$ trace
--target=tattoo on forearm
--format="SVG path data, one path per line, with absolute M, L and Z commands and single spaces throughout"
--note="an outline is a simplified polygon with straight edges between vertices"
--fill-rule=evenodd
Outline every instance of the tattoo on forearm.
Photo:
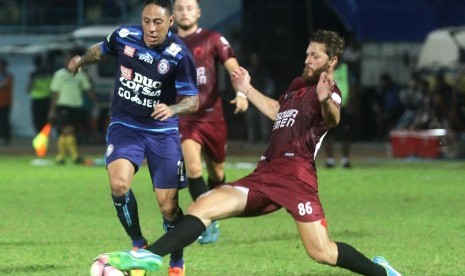
M 82 66 L 83 65 L 95 62 L 101 59 L 103 55 L 102 54 L 100 50 L 100 43 L 99 43 L 90 47 L 82 57 L 80 62 Z
M 171 110 L 172 109 L 174 114 L 180 115 L 184 115 L 189 114 L 195 112 L 198 108 L 199 101 L 198 96 L 185 96 L 180 102 L 176 104 L 171 106 Z

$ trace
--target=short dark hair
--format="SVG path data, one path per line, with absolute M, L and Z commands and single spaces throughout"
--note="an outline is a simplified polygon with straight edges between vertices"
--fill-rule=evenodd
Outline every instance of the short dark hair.
M 340 61 L 343 51 L 345 43 L 344 38 L 340 37 L 336 32 L 325 30 L 316 30 L 312 35 L 310 41 L 312 42 L 316 42 L 324 44 L 326 47 L 326 54 L 330 57 L 328 58 L 337 57 L 339 61 Z
M 171 15 L 172 13 L 172 5 L 171 0 L 145 0 L 143 7 L 145 8 L 148 5 L 153 4 L 159 6 L 168 10 Z

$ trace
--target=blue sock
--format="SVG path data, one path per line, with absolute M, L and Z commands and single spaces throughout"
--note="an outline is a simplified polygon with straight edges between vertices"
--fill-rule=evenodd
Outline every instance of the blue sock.
M 139 246 L 142 242 L 146 242 L 142 235 L 139 222 L 137 202 L 135 197 L 131 189 L 123 196 L 116 196 L 112 195 L 112 197 L 117 214 L 118 217 L 126 232 L 130 237 L 133 242 L 133 246 L 141 247 L 143 246 Z

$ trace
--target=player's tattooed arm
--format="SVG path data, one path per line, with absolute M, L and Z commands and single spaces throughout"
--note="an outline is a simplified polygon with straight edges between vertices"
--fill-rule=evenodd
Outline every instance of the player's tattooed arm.
M 194 95 L 196 96 L 184 96 L 182 100 L 178 103 L 174 105 L 170 106 L 174 114 L 181 115 L 186 115 L 194 112 L 198 110 L 199 104 L 199 99 L 198 95 Z
M 152 112 L 151 116 L 155 119 L 162 121 L 166 120 L 166 119 L 175 115 L 186 115 L 197 111 L 199 105 L 199 101 L 198 94 L 194 96 L 184 96 L 180 102 L 174 105 L 168 106 L 162 103 L 158 104 L 154 107 L 154 111 Z
M 102 59 L 104 56 L 101 51 L 100 48 L 101 43 L 97 43 L 89 48 L 84 55 L 80 56 L 74 56 L 71 60 L 68 65 L 68 70 L 74 74 L 75 74 L 79 71 L 81 67 L 87 64 L 94 63 Z
M 102 59 L 103 57 L 103 55 L 100 48 L 101 47 L 101 43 L 97 43 L 90 47 L 86 52 L 81 58 L 80 62 L 78 63 L 80 66 L 96 62 Z

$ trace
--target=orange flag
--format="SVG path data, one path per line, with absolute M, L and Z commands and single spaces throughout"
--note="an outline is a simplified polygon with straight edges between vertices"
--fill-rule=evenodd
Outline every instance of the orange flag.
M 32 144 L 35 150 L 38 157 L 42 157 L 46 155 L 48 146 L 49 136 L 52 127 L 51 123 L 47 123 L 38 134 L 34 138 L 32 142 Z

